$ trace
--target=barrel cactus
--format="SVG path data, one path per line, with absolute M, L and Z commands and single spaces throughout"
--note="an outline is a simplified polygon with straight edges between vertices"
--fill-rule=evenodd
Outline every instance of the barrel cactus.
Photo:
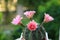
M 25 28 L 24 32 L 24 36 L 25 40 L 45 40 L 45 32 L 44 31 L 40 26 L 39 24 L 38 27 L 35 31 L 31 31 L 27 28 Z

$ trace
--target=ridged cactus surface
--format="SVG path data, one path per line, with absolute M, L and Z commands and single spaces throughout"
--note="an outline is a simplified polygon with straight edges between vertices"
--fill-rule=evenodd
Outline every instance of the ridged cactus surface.
M 24 36 L 25 40 L 45 40 L 44 37 L 45 39 L 45 34 L 43 28 L 39 26 L 38 27 L 35 31 L 31 31 L 27 28 L 25 28 L 24 32 Z

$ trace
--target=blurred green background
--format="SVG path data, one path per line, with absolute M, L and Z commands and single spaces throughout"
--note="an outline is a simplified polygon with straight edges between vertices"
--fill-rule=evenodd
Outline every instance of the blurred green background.
M 18 12 L 19 11 L 20 6 L 22 6 L 23 10 L 22 10 L 22 14 L 25 10 L 35 10 L 36 11 L 36 14 L 34 15 L 34 18 L 33 18 L 37 23 L 41 23 L 43 21 L 43 18 L 44 18 L 44 13 L 47 13 L 50 14 L 52 17 L 54 17 L 54 21 L 47 23 L 44 24 L 44 26 L 47 32 L 48 32 L 49 38 L 53 40 L 59 40 L 59 26 L 60 26 L 60 0 L 17 0 L 16 4 L 15 1 L 12 1 L 12 0 L 5 0 L 5 2 L 6 4 L 5 4 L 5 8 L 7 9 L 5 11 L 0 11 L 0 40 L 15 40 L 15 39 L 20 37 L 20 34 L 21 34 L 23 27 L 20 26 L 20 25 L 13 25 L 11 23 L 12 20 L 15 17 L 15 15 L 19 14 L 20 12 Z M 21 21 L 24 23 L 24 25 L 26 25 L 26 23 L 28 23 L 29 22 L 29 20 L 27 20 L 26 18 L 24 20 Z M 8 8 L 10 8 L 10 6 L 14 6 L 16 9 L 13 10 Z M 10 6 L 7 7 L 8 4 L 10 4 Z M 2 0 L 1 2 L 4 1 L 4 0 Z M 19 7 L 19 8 L 16 7 Z M 22 15 L 23 16 L 23 14 Z M 1 3 L 0 3 L 1 4 Z M 1 9 L 1 8 L 0 8 Z M 11 10 L 12 10 L 12 11 Z

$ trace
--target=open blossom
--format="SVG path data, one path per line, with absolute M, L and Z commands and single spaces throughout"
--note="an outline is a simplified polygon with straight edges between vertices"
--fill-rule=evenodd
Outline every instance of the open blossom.
M 23 14 L 26 15 L 27 18 L 32 18 L 35 12 L 36 11 L 27 11 Z
M 11 23 L 15 25 L 19 24 L 20 22 L 21 24 L 22 17 L 19 15 L 17 15 L 12 21 Z
M 44 18 L 44 22 L 50 22 L 50 21 L 54 20 L 54 18 L 48 14 L 45 14 Z
M 37 23 L 33 20 L 29 22 L 27 26 L 27 28 L 31 31 L 32 31 L 36 30 L 37 26 Z

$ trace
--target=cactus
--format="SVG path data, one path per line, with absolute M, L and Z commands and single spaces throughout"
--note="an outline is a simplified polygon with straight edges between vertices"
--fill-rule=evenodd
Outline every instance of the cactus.
M 45 32 L 43 28 L 42 27 L 41 28 L 39 24 L 38 27 L 35 31 L 31 31 L 27 29 L 29 28 L 25 28 L 24 32 L 24 36 L 25 40 L 46 40 L 44 39 L 45 37 Z

